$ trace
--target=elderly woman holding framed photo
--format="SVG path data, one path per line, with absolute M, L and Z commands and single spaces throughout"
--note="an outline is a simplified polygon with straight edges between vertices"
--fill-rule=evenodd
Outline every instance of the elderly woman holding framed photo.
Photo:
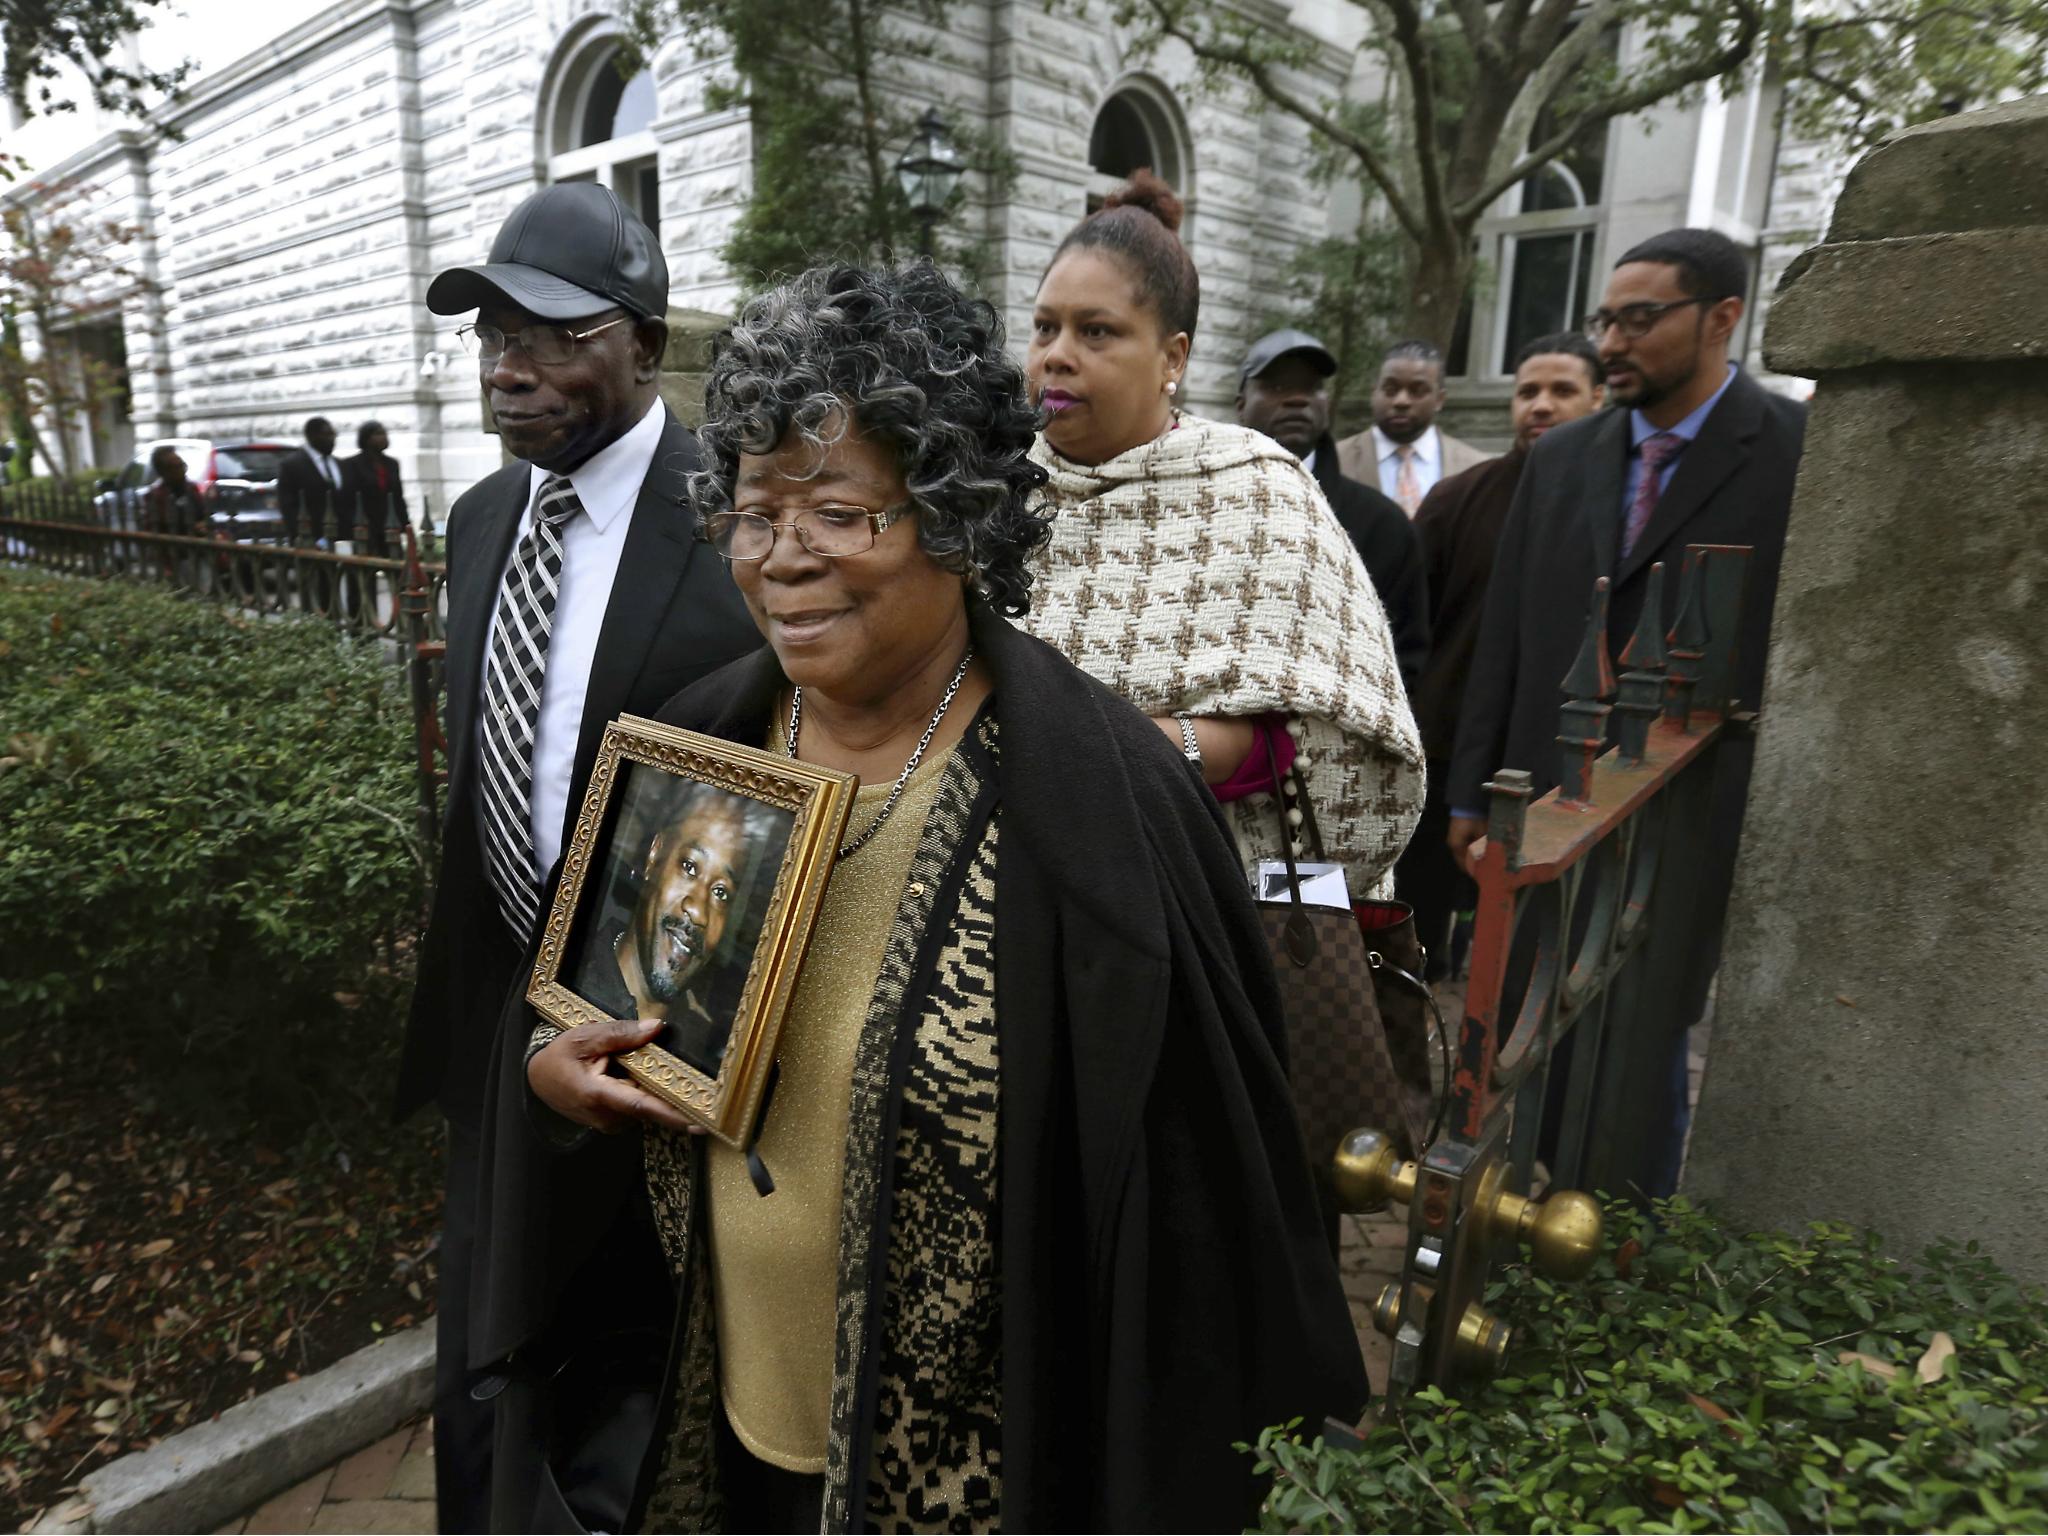
M 1231 1448 L 1271 1423 L 1357 1416 L 1368 1393 L 1348 1310 L 1323 1241 L 1285 1079 L 1271 966 L 1229 834 L 1195 772 L 1145 717 L 1011 622 L 1031 601 L 1029 555 L 1044 540 L 1032 413 L 994 312 L 923 263 L 898 273 L 819 268 L 747 305 L 713 360 L 694 498 L 704 538 L 727 560 L 768 646 L 671 700 L 660 721 L 857 775 L 862 784 L 778 1047 L 778 1077 L 755 1145 L 775 1184 L 765 1197 L 736 1149 L 685 1131 L 671 1109 L 605 1066 L 652 1036 L 648 1022 L 508 1030 L 499 1135 L 514 1163 L 540 1141 L 509 1126 L 534 1112 L 604 1131 L 590 1201 L 614 1212 L 608 1232 L 497 1234 L 489 1334 L 513 1374 L 575 1380 L 574 1360 L 638 1325 L 613 1298 L 650 1295 L 669 1307 L 656 1413 L 619 1416 L 555 1405 L 540 1417 L 566 1514 L 653 1529 L 1241 1529 L 1257 1506 L 1249 1459 Z M 615 1465 L 632 1446 L 631 1495 L 584 1496 L 599 1432 Z M 633 1283 L 630 1232 L 640 1210 L 660 1245 L 667 1287 Z M 628 1165 L 609 1151 L 630 1139 L 643 1144 L 645 1206 L 597 1186 Z M 501 1212 L 525 1198 L 515 1178 L 496 1191 Z

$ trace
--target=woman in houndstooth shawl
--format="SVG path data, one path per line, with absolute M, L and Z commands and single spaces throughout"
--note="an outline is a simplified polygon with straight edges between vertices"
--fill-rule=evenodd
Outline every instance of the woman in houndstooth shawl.
M 1349 541 L 1302 462 L 1260 433 L 1183 414 L 1175 408 L 1197 312 L 1197 275 L 1176 234 L 1181 206 L 1164 184 L 1142 172 L 1067 238 L 1048 269 L 1037 298 L 1027 370 L 1046 423 L 1033 457 L 1046 469 L 1056 518 L 1025 626 L 1155 719 L 1178 744 L 1187 716 L 1207 780 L 1225 805 L 1248 870 L 1280 852 L 1281 820 L 1271 797 L 1272 768 L 1298 762 L 1327 855 L 1344 866 L 1354 900 L 1381 893 L 1423 802 L 1424 762 L 1381 602 Z

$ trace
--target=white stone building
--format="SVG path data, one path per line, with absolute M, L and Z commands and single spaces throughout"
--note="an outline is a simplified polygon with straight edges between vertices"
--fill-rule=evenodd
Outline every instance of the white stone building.
M 94 213 L 134 229 L 123 262 L 147 281 L 109 311 L 85 317 L 76 340 L 127 363 L 127 408 L 74 427 L 85 459 L 112 465 L 152 438 L 260 436 L 296 441 L 306 416 L 332 418 L 348 452 L 360 421 L 381 420 L 408 475 L 439 517 L 453 496 L 499 461 L 483 426 L 475 374 L 448 321 L 427 312 L 423 294 L 437 270 L 482 258 L 504 213 L 547 180 L 589 176 L 611 185 L 660 233 L 678 307 L 723 311 L 737 291 L 719 253 L 751 185 L 750 127 L 744 110 L 712 110 L 706 89 L 728 65 L 671 41 L 629 82 L 613 66 L 620 24 L 603 0 L 340 0 L 237 58 L 233 37 L 212 50 L 234 61 L 204 75 L 168 110 L 177 140 L 112 132 L 40 174 L 80 189 Z M 1096 5 L 1024 0 L 956 0 L 932 57 L 902 68 L 897 91 L 997 137 L 1015 156 L 1018 175 L 999 199 L 971 189 L 955 214 L 995 252 L 990 292 L 1021 339 L 1038 276 L 1059 238 L 1124 171 L 1150 163 L 1181 190 L 1190 209 L 1184 233 L 1203 277 L 1204 303 L 1187 395 L 1196 409 L 1228 413 L 1237 357 L 1271 307 L 1271 282 L 1298 244 L 1357 214 L 1358 200 L 1307 185 L 1305 128 L 1242 92 L 1199 88 L 1192 59 L 1170 47 L 1139 61 Z M 1760 246 L 1776 149 L 1773 102 L 1758 93 L 1611 124 L 1601 145 L 1508 197 L 1481 233 L 1490 281 L 1477 296 L 1454 390 L 1479 416 L 1457 424 L 1485 440 L 1505 430 L 1503 360 L 1522 331 L 1565 327 L 1626 243 L 1672 223 L 1713 222 Z M 1238 0 L 1264 23 L 1331 34 L 1309 95 L 1344 86 L 1356 56 L 1338 30 L 1359 12 L 1340 0 Z

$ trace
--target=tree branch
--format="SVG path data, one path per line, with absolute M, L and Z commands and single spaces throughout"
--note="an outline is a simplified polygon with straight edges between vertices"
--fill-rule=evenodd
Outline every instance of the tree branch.
M 1142 0 L 1162 34 L 1181 40 L 1203 61 L 1232 68 L 1244 76 L 1271 104 L 1285 111 L 1351 154 L 1383 196 L 1392 215 L 1405 231 L 1419 240 L 1425 231 L 1402 191 L 1397 176 L 1374 145 L 1327 112 L 1310 103 L 1277 81 L 1269 65 L 1245 48 L 1228 45 L 1193 32 L 1169 0 Z
M 1382 0 L 1394 21 L 1395 41 L 1408 78 L 1415 162 L 1427 228 L 1432 235 L 1443 231 L 1447 224 L 1441 158 L 1437 141 L 1435 86 L 1433 68 L 1426 43 L 1421 34 L 1421 14 L 1415 0 Z
M 1724 48 L 1712 54 L 1642 78 L 1637 84 L 1585 106 L 1545 142 L 1528 151 L 1452 211 L 1456 218 L 1477 218 L 1500 195 L 1570 148 L 1579 135 L 1594 124 L 1641 111 L 1693 85 L 1731 73 L 1751 56 L 1763 21 L 1760 10 L 1753 0 L 1736 0 L 1740 23 L 1736 37 Z M 1503 136 L 1502 144 L 1515 142 Z
M 1571 0 L 1546 0 L 1534 24 L 1531 50 L 1525 50 L 1524 60 L 1531 69 L 1503 121 L 1486 172 L 1494 179 L 1521 153 L 1543 109 L 1599 43 L 1617 7 L 1617 0 L 1597 0 L 1578 25 L 1559 39 L 1547 40 L 1550 28 L 1568 24 Z M 1472 217 L 1482 214 L 1491 197 L 1480 203 Z

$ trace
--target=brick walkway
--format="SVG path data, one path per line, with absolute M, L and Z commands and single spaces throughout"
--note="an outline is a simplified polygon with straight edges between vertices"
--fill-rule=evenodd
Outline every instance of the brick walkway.
M 221 1528 L 224 1533 L 417 1533 L 434 1532 L 434 1469 L 431 1421 L 422 1418 L 263 1504 L 250 1514 Z

